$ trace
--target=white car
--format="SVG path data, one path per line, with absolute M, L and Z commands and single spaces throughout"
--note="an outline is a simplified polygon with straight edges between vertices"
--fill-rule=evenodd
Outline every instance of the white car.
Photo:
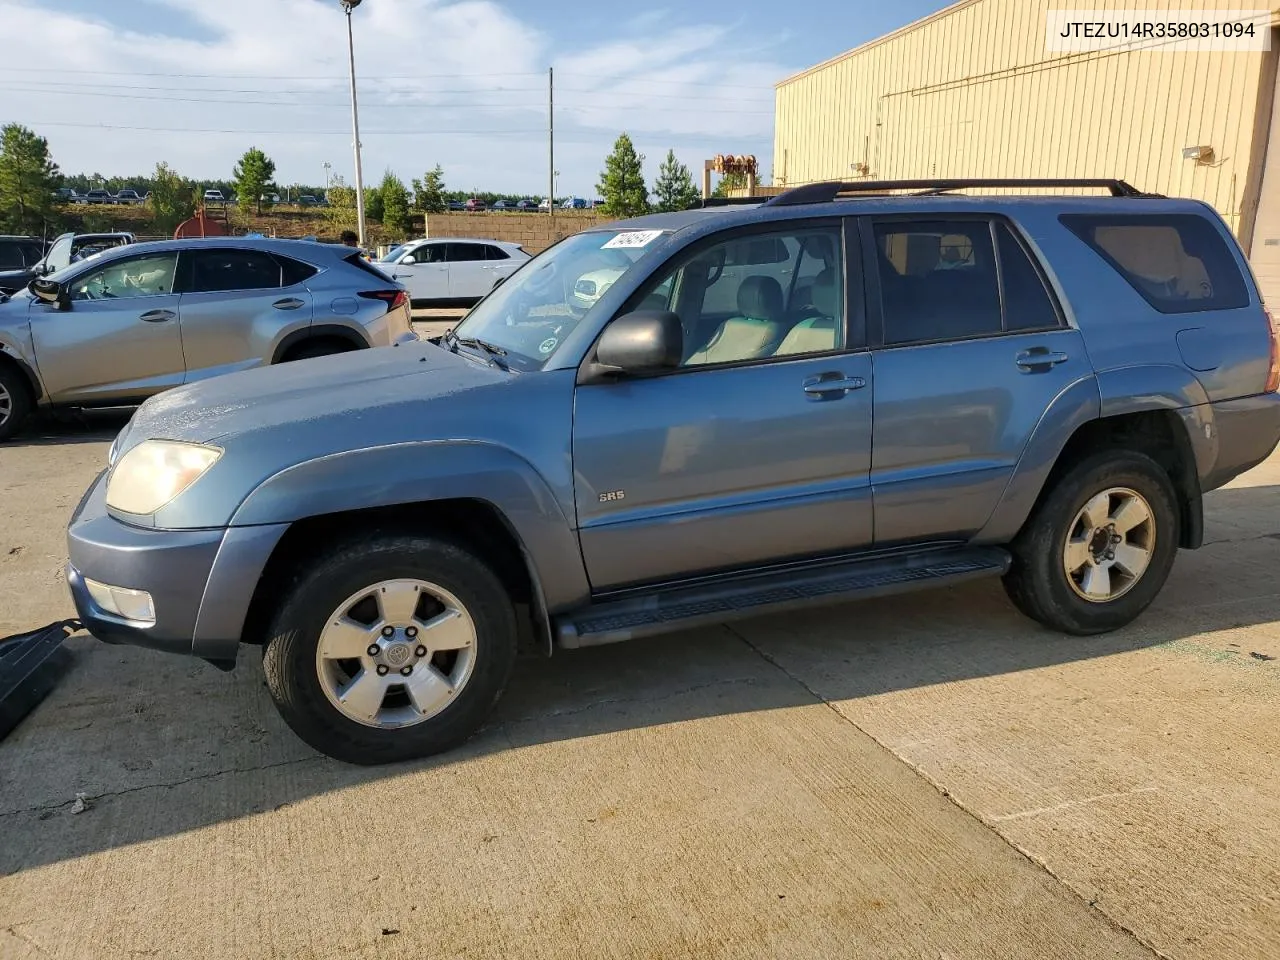
M 398 281 L 405 285 L 413 302 L 472 304 L 485 296 L 498 282 L 514 273 L 530 257 L 519 244 L 501 241 L 463 238 L 417 239 L 394 248 L 377 262 Z

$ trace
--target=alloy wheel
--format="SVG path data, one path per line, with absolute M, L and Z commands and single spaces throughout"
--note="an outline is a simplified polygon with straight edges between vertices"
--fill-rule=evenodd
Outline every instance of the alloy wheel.
M 1113 487 L 1095 495 L 1080 510 L 1070 526 L 1063 552 L 1063 566 L 1069 583 L 1076 594 L 1090 603 L 1104 603 L 1117 599 L 1133 588 L 1142 577 L 1151 560 L 1155 545 L 1156 531 L 1154 514 L 1146 499 L 1130 488 Z

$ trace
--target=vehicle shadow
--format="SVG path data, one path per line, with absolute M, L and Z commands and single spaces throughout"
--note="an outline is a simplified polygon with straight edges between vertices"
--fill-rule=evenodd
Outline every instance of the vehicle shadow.
M 243 647 L 239 669 L 226 675 L 198 662 L 78 638 L 70 642 L 77 662 L 47 702 L 0 746 L 0 875 L 280 809 L 297 802 L 384 778 L 416 777 L 428 793 L 432 777 L 454 765 L 480 763 L 517 768 L 527 748 L 736 714 L 802 708 L 1056 666 L 1162 647 L 1218 658 L 1241 655 L 1251 670 L 1280 667 L 1250 660 L 1216 632 L 1280 620 L 1280 590 L 1273 572 L 1280 561 L 1280 486 L 1238 487 L 1209 496 L 1206 548 L 1181 554 L 1169 584 L 1152 608 L 1130 628 L 1098 638 L 1069 638 L 1044 630 L 1015 612 L 996 581 L 764 618 L 628 644 L 560 653 L 550 659 L 525 661 L 492 719 L 473 740 L 452 753 L 423 761 L 377 768 L 347 766 L 316 754 L 295 738 L 275 713 L 266 693 L 257 651 Z M 86 816 L 71 815 L 76 792 L 86 792 L 92 807 Z M 500 771 L 487 782 L 507 782 Z
M 128 422 L 133 412 L 133 408 L 112 408 L 104 410 L 67 412 L 54 415 L 43 413 L 37 414 L 16 436 L 2 444 L 3 448 L 52 445 L 62 446 L 76 444 L 110 442 Z

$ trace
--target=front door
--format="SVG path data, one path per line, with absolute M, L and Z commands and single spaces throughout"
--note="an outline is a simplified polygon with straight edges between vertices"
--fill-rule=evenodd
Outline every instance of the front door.
M 874 393 L 875 438 L 871 469 L 877 544 L 966 538 L 978 532 L 992 514 L 1035 427 L 1052 402 L 1069 384 L 1094 375 L 1079 332 L 1067 327 L 1024 243 L 1004 220 L 974 217 L 950 220 L 891 219 L 863 224 L 870 295 L 876 378 Z
M 393 278 L 405 285 L 412 301 L 430 301 L 445 300 L 449 298 L 449 267 L 446 261 L 446 243 L 422 243 L 408 251 L 395 264 Z
M 845 297 L 841 222 L 812 221 L 775 232 L 719 238 L 701 244 L 639 292 L 634 303 L 678 313 L 687 334 L 683 366 L 665 375 L 581 386 L 576 393 L 572 452 L 581 549 L 594 591 L 686 576 L 755 567 L 785 560 L 849 552 L 873 540 L 870 488 L 872 365 L 858 332 L 849 337 L 849 303 L 860 318 L 861 282 L 853 279 L 854 296 Z M 796 265 L 816 279 L 803 304 L 792 301 Z M 821 261 L 813 271 L 802 266 L 809 257 Z M 858 277 L 856 257 L 848 276 Z
M 312 296 L 299 279 L 311 268 L 290 259 L 264 251 L 215 246 L 182 251 L 180 264 L 181 326 L 189 382 L 270 363 L 275 345 L 294 332 L 309 327 L 313 314 Z
M 161 253 L 114 259 L 69 281 L 70 303 L 65 310 L 37 301 L 31 305 L 31 328 L 37 363 L 51 400 L 58 403 L 130 403 L 184 382 L 185 364 L 179 325 L 179 295 L 173 290 L 177 253 Z

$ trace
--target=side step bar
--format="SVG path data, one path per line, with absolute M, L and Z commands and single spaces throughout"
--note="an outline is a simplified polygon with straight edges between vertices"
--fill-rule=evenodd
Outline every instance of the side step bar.
M 676 587 L 599 602 L 553 619 L 553 631 L 559 647 L 574 648 L 618 642 L 687 628 L 765 614 L 958 583 L 974 579 L 1004 575 L 1012 561 L 1006 550 L 995 547 L 959 547 L 914 554 L 840 561 L 819 566 L 768 573 L 756 573 L 694 586 Z

